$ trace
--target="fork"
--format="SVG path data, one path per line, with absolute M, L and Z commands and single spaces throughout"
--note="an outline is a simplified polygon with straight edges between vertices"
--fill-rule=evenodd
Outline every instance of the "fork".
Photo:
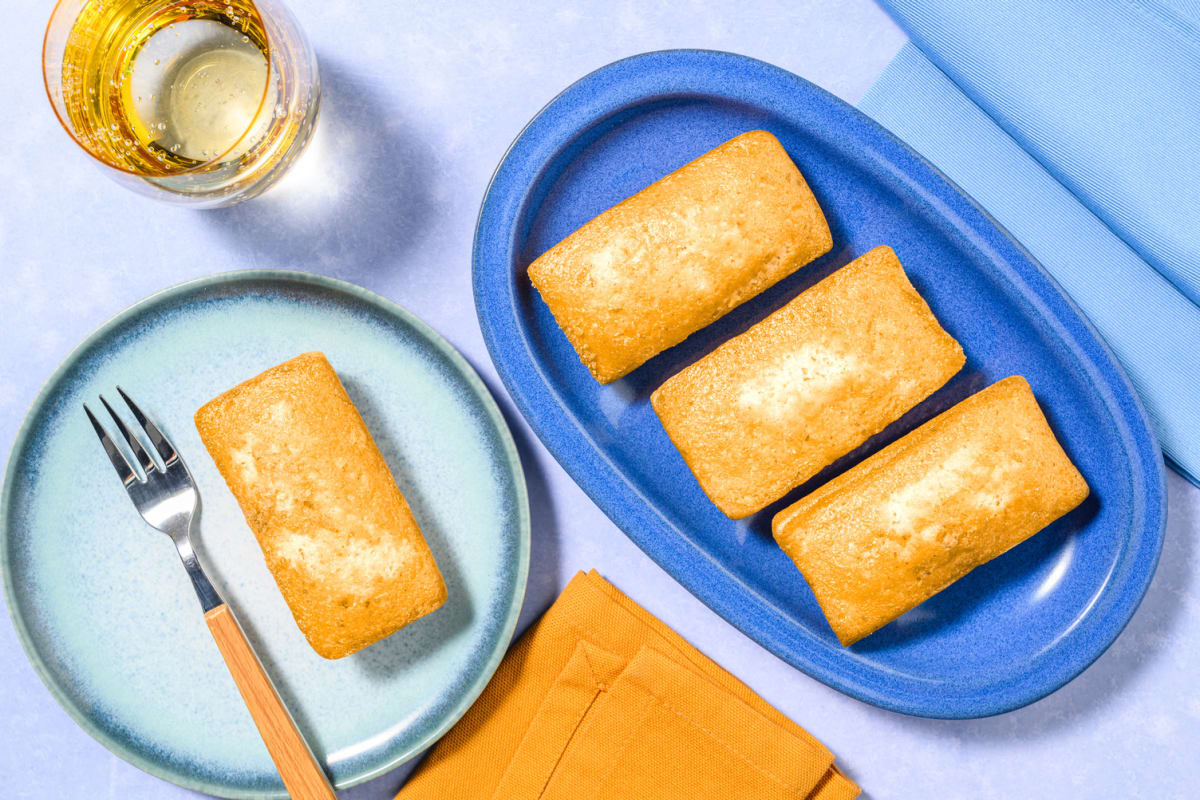
M 171 537 L 193 584 L 209 628 L 289 794 L 295 800 L 335 800 L 333 789 L 276 691 L 231 610 L 205 575 L 191 542 L 190 531 L 200 497 L 188 469 L 170 441 L 118 385 L 117 390 L 161 460 L 159 465 L 102 394 L 100 400 L 145 475 L 140 476 L 86 403 L 84 409 L 111 462 L 138 512 L 149 525 Z

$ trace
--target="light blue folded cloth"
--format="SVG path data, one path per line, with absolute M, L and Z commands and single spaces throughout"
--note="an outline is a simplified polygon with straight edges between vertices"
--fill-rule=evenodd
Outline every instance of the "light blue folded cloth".
M 1184 0 L 1091 0 L 1087 2 L 1047 3 L 1018 0 L 994 3 L 941 0 L 880 0 L 912 38 L 860 103 L 860 108 L 929 159 L 993 215 L 1042 263 L 1091 319 L 1122 362 L 1143 399 L 1170 463 L 1195 484 L 1200 470 L 1200 200 L 1200 5 Z

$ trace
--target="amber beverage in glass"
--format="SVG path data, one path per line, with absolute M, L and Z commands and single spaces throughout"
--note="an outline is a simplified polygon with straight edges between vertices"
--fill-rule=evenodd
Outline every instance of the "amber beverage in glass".
M 291 13 L 278 0 L 248 0 L 167 2 L 163 0 L 58 0 L 43 40 L 43 68 L 47 95 L 65 130 L 118 181 L 149 196 L 199 207 L 226 206 L 257 195 L 278 180 L 304 149 L 315 129 L 320 103 L 320 84 L 315 55 Z

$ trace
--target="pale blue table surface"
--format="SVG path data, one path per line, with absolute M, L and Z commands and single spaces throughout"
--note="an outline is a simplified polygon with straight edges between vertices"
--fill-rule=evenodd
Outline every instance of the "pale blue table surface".
M 1000 717 L 966 722 L 919 720 L 882 711 L 839 694 L 777 660 L 701 605 L 637 549 L 580 491 L 529 431 L 502 390 L 477 328 L 470 287 L 470 243 L 479 203 L 494 167 L 524 123 L 569 82 L 614 59 L 657 48 L 702 47 L 736 51 L 776 63 L 856 103 L 904 41 L 904 35 L 868 0 L 663 4 L 641 2 L 497 3 L 363 3 L 346 0 L 291 0 L 319 55 L 327 95 L 317 143 L 286 182 L 259 201 L 224 211 L 194 212 L 146 201 L 105 179 L 57 126 L 41 87 L 40 46 L 49 0 L 6 0 L 4 46 L 0 51 L 0 325 L 0 450 L 7 454 L 22 418 L 43 381 L 78 342 L 111 315 L 157 289 L 204 274 L 245 267 L 283 267 L 330 274 L 372 288 L 422 316 L 461 350 L 483 374 L 512 423 L 528 472 L 534 528 L 530 580 L 522 627 L 543 610 L 576 570 L 596 569 L 827 744 L 870 797 L 1196 797 L 1200 783 L 1200 565 L 1195 538 L 1200 509 L 1200 492 L 1171 473 L 1167 539 L 1157 576 L 1135 618 L 1115 645 L 1078 679 L 1040 703 Z M 179 798 L 192 794 L 151 777 L 110 754 L 75 725 L 35 677 L 6 616 L 0 625 L 0 798 L 107 799 Z M 408 772 L 405 767 L 342 795 L 355 800 L 390 799 Z

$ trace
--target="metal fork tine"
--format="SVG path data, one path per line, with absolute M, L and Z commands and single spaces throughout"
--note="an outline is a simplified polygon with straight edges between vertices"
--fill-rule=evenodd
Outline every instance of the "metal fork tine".
M 139 440 L 129 429 L 121 418 L 105 398 L 100 394 L 100 401 L 113 419 L 120 433 L 125 439 L 140 465 L 148 475 L 157 469 L 150 455 Z
M 87 405 L 83 404 L 84 409 L 111 462 L 123 484 L 127 487 L 137 480 L 137 476 L 123 454 Z
M 167 438 L 124 391 L 121 387 L 117 385 L 117 391 L 131 410 L 140 426 L 144 429 L 152 443 L 163 460 L 165 466 L 169 467 L 177 458 L 177 453 Z

